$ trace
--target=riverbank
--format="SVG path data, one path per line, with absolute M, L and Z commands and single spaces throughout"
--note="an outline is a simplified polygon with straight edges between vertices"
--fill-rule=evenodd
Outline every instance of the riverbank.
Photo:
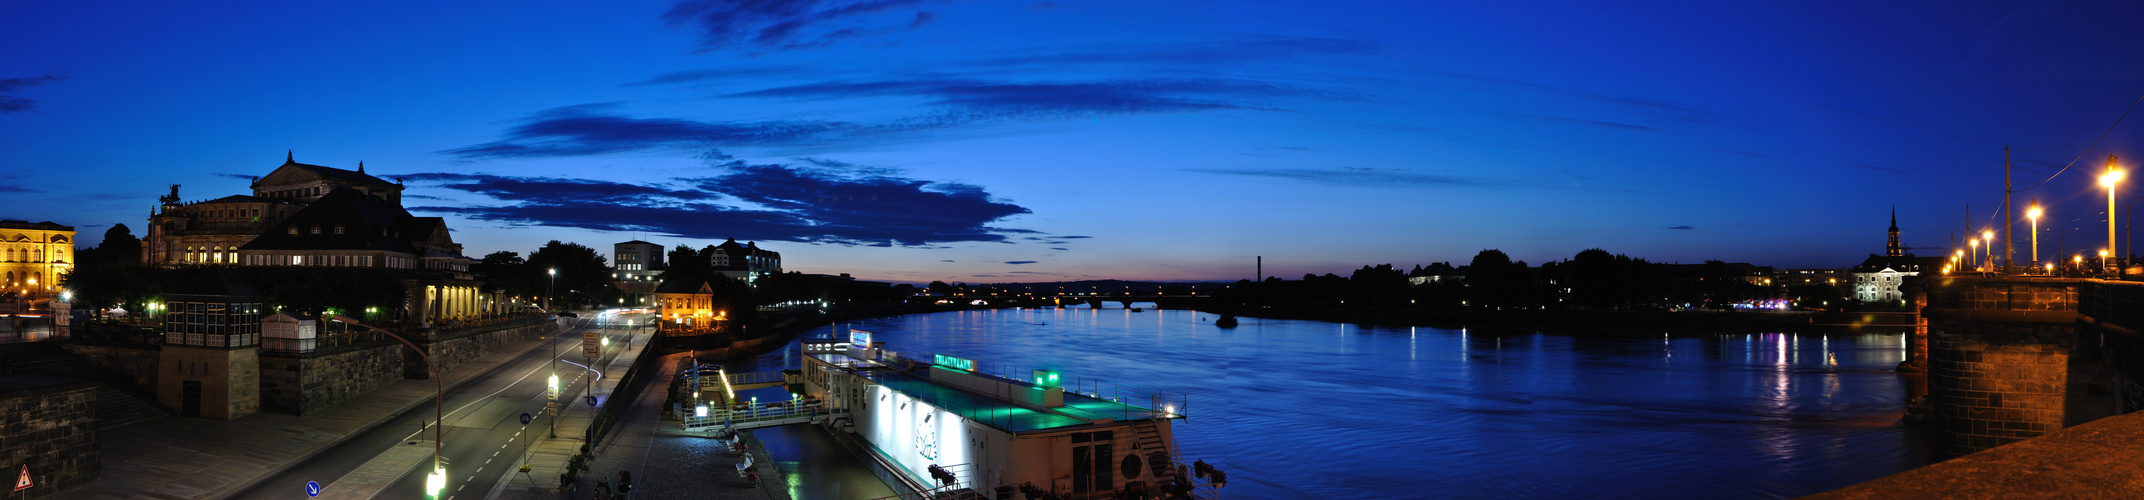
M 768 326 L 774 333 L 754 338 L 732 340 L 727 347 L 715 352 L 711 357 L 728 360 L 732 362 L 779 349 L 796 339 L 799 334 L 824 329 L 833 324 L 871 318 L 956 311 L 1005 308 L 1009 306 L 940 305 L 920 304 L 899 304 L 895 305 L 877 305 L 836 308 L 823 312 L 816 311 L 800 312 L 766 312 Z
M 1307 320 L 1375 326 L 1411 326 L 1516 333 L 1551 333 L 1567 335 L 1606 336 L 1656 335 L 1662 333 L 1847 333 L 1853 332 L 1896 333 L 1911 328 L 1911 324 L 1886 323 L 1850 314 L 1791 311 L 1627 311 L 1525 310 L 1500 311 L 1339 308 L 1218 308 L 1204 307 L 1197 310 L 1212 314 L 1231 314 L 1245 318 Z

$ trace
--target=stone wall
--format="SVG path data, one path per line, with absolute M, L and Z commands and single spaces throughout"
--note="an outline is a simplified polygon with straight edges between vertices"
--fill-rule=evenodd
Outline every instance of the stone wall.
M 1989 342 L 1957 325 L 1947 325 L 1940 331 L 1930 331 L 1929 387 L 1938 427 L 1938 456 L 1959 456 L 2044 434 L 2064 427 L 2071 342 Z M 2044 334 L 2059 335 L 2066 325 L 2011 325 L 2014 329 L 2041 330 Z
M 96 363 L 106 369 L 112 377 L 122 378 L 141 390 L 152 393 L 156 390 L 159 361 L 159 350 L 153 347 L 130 347 L 62 342 L 55 342 L 61 347 L 75 354 L 95 357 Z
M 98 381 L 53 378 L 39 382 L 16 384 L 41 376 L 33 375 L 13 375 L 0 384 L 11 387 L 30 386 L 0 392 L 0 466 L 5 466 L 6 484 L 11 487 L 24 465 L 28 467 L 34 486 L 24 491 L 7 493 L 6 498 L 43 498 L 95 482 L 101 473 L 99 446 L 96 440 L 94 406 Z
M 404 372 L 404 354 L 409 349 L 399 342 L 390 341 L 382 344 L 348 347 L 303 354 L 265 354 L 261 356 L 263 409 L 303 416 L 316 413 L 334 405 L 401 380 Z
M 561 331 L 556 321 L 535 319 L 524 322 L 510 323 L 443 336 L 425 344 L 433 361 L 442 372 L 450 371 L 461 364 L 500 350 L 511 342 L 534 339 Z M 405 351 L 404 377 L 414 379 L 425 379 L 430 378 L 424 360 L 413 352 Z

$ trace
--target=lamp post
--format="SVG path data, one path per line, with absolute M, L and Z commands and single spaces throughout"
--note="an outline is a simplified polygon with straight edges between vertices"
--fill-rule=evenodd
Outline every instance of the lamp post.
M 545 298 L 544 305 L 546 311 L 552 311 L 551 305 L 549 302 L 551 295 L 555 294 L 555 285 L 556 269 L 551 267 L 548 271 L 549 279 L 547 289 L 547 294 Z
M 2107 216 L 2108 226 L 2108 243 L 2107 248 L 2112 255 L 2116 257 L 2120 255 L 2116 242 L 2115 186 L 2123 177 L 2123 172 L 2114 168 L 2115 158 L 2111 154 L 2108 160 L 2106 173 L 2100 178 L 2100 184 L 2107 188 L 2108 202 Z M 2103 258 L 2103 265 L 2108 264 Z
M 1984 262 L 1989 271 L 1995 270 L 1995 262 L 1992 257 L 1992 239 L 1993 235 L 1992 230 L 1984 230 L 1982 237 L 1982 242 L 1981 246 L 1985 254 Z
M 412 348 L 426 364 L 431 376 L 435 381 L 435 452 L 434 461 L 435 469 L 427 481 L 427 495 L 437 498 L 440 490 L 444 488 L 445 480 L 444 460 L 441 454 L 441 438 L 443 434 L 443 382 L 436 366 L 425 351 L 412 342 L 390 331 L 364 324 L 354 319 L 335 314 L 331 319 L 337 322 L 369 329 L 384 334 L 404 343 Z
M 2038 264 L 2037 253 L 2037 220 L 2043 212 L 2036 201 L 2027 209 L 2027 215 L 2031 222 L 2031 250 L 2030 254 L 2033 262 Z
M 1968 238 L 1969 248 L 1969 260 L 1972 268 L 1976 270 L 1980 267 L 1979 256 L 1979 239 Z

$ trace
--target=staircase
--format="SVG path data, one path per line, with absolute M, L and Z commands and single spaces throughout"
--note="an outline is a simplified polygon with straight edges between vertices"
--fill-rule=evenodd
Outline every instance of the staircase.
M 83 378 L 101 381 L 93 408 L 96 418 L 96 428 L 100 431 L 174 414 L 159 403 L 153 395 L 105 375 L 103 370 L 88 356 L 75 354 L 50 342 L 7 343 L 0 350 L 0 355 L 9 362 L 9 369 L 19 373 L 33 373 Z
M 98 432 L 122 426 L 174 415 L 172 411 L 160 404 L 153 395 L 118 381 L 106 379 L 98 389 L 94 407 Z

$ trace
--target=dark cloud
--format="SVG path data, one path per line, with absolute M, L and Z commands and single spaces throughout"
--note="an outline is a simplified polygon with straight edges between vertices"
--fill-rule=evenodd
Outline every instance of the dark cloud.
M 0 185 L 0 193 L 31 193 L 42 192 L 41 190 L 15 185 Z
M 1669 100 L 1645 97 L 1602 93 L 1506 77 L 1445 72 L 1436 74 L 1449 79 L 1558 93 L 1615 105 L 1625 109 L 1681 122 L 1708 125 L 1721 124 L 1721 117 L 1717 113 L 1689 104 Z
M 956 262 L 953 260 L 941 260 L 941 262 L 950 263 Z
M 13 95 L 16 91 L 25 88 L 66 79 L 66 76 L 49 75 L 40 77 L 12 78 L 0 78 L 0 114 L 31 111 L 35 109 L 35 101 Z
M 214 173 L 215 176 L 233 179 L 252 181 L 257 180 L 257 176 L 245 174 L 225 173 Z
M 1039 261 L 1006 261 L 1005 264 L 1014 265 L 1020 265 L 1037 263 Z
M 1667 227 L 1666 229 L 1675 230 L 1692 230 L 1697 229 L 1692 226 L 1686 225 L 1680 225 L 1676 226 Z
M 1053 247 L 1049 249 L 1051 250 L 1062 251 L 1069 251 L 1069 249 L 1067 248 L 1057 247 Z
M 715 177 L 676 180 L 681 186 L 642 185 L 593 180 L 502 176 L 481 174 L 428 173 L 403 176 L 412 181 L 487 196 L 510 203 L 502 205 L 438 206 L 416 207 L 412 210 L 449 213 L 508 224 L 658 232 L 686 238 L 735 238 L 871 246 L 926 246 L 933 243 L 1006 240 L 1008 234 L 1034 233 L 1029 230 L 989 226 L 996 221 L 1031 212 L 1024 207 L 993 199 L 979 186 L 876 175 L 845 175 L 774 165 L 749 165 L 733 162 L 722 165 L 729 173 Z
M 1346 98 L 1340 95 L 1250 80 L 1208 79 L 1160 79 L 1087 82 L 1002 82 L 972 79 L 922 79 L 814 83 L 754 90 L 730 96 L 790 99 L 838 99 L 888 97 L 924 98 L 925 113 L 876 123 L 811 120 L 724 122 L 671 118 L 642 118 L 620 114 L 616 102 L 559 107 L 533 113 L 507 129 L 497 141 L 439 152 L 468 159 L 596 155 L 643 150 L 677 150 L 704 153 L 727 147 L 823 146 L 835 143 L 886 139 L 903 134 L 948 130 L 1008 122 L 1058 120 L 1104 116 L 1239 109 L 1272 109 L 1265 100 L 1299 96 Z
M 1883 172 L 1904 174 L 1912 172 L 1907 170 L 1862 162 L 1850 162 L 1854 166 L 1865 169 Z
M 1189 169 L 1194 172 L 1224 175 L 1278 178 L 1341 186 L 1449 186 L 1472 187 L 1511 187 L 1506 183 L 1446 175 L 1418 173 L 1407 171 L 1384 171 L 1357 169 L 1341 169 L 1331 170 L 1300 168 L 1283 169 L 1232 170 L 1218 169 Z
M 1578 124 L 1612 129 L 1653 132 L 1664 132 L 1668 130 L 1652 126 L 1579 118 L 1519 113 L 1495 113 L 1508 118 Z
M 666 118 L 634 118 L 610 112 L 616 104 L 605 103 L 562 107 L 536 112 L 507 130 L 504 140 L 440 152 L 469 159 L 517 157 L 580 156 L 652 149 L 674 148 L 705 152 L 717 147 L 785 145 L 829 138 L 858 131 L 857 125 L 840 122 L 810 121 L 780 121 L 725 123 Z
M 1774 158 L 1770 155 L 1761 153 L 1737 150 L 1713 147 L 1709 147 L 1708 149 L 1716 151 L 1740 155 L 1756 158 Z
M 1091 236 L 1085 236 L 1076 235 L 1072 236 L 1057 236 L 1053 238 L 1060 239 L 1087 239 L 1094 238 Z
M 684 26 L 701 32 L 700 47 L 710 50 L 744 49 L 754 51 L 776 51 L 823 47 L 842 40 L 861 38 L 917 28 L 929 24 L 934 15 L 919 11 L 907 23 L 887 24 L 869 19 L 874 13 L 920 5 L 924 0 L 774 0 L 740 1 L 695 0 L 677 3 L 661 18 L 672 26 Z
M 728 96 L 797 99 L 836 99 L 899 96 L 924 98 L 927 104 L 951 108 L 946 117 L 966 120 L 1060 118 L 1066 115 L 1131 114 L 1269 107 L 1254 101 L 1271 98 L 1313 95 L 1330 98 L 1345 97 L 1339 94 L 1302 89 L 1261 81 L 1221 79 L 1135 79 L 1086 82 L 1013 82 L 957 78 L 859 81 L 830 81 L 733 93 Z
M 1148 67 L 1160 70 L 1179 70 L 1194 66 L 1239 68 L 1243 65 L 1295 59 L 1325 59 L 1338 55 L 1382 53 L 1384 46 L 1373 42 L 1343 39 L 1281 36 L 1247 36 L 1225 40 L 1147 43 L 1083 44 L 1072 50 L 1013 49 L 996 56 L 933 62 L 932 67 L 963 68 L 973 74 L 986 75 L 1017 74 L 1029 69 L 1049 69 L 1052 73 L 1092 69 L 1107 74 L 1121 74 L 1126 65 Z M 818 77 L 823 74 L 822 66 L 790 64 L 713 68 L 672 72 L 627 85 L 681 84 L 708 81 L 742 80 L 751 77 Z M 918 78 L 914 73 L 902 73 L 903 78 Z

